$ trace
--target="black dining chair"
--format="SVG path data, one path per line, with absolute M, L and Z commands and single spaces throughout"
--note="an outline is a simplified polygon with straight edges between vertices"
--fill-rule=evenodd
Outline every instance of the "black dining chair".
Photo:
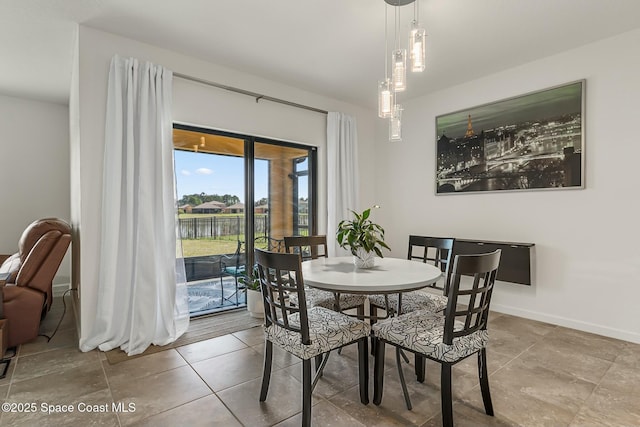
M 279 239 L 265 235 L 261 235 L 254 238 L 254 248 L 258 248 L 263 249 L 270 251 L 277 252 L 283 252 L 283 248 L 284 244 L 283 239 Z
M 440 295 L 420 290 L 398 294 L 391 294 L 387 296 L 381 295 L 375 295 L 369 296 L 370 310 L 374 323 L 379 309 L 391 310 L 393 314 L 404 314 L 419 310 L 424 310 L 435 312 L 444 310 L 447 304 L 447 300 L 445 286 L 438 283 L 446 283 L 446 277 L 448 273 L 454 242 L 454 238 L 446 238 L 409 235 L 407 260 L 418 260 L 424 263 L 430 263 L 441 269 L 444 278 L 430 286 L 444 292 Z M 415 371 L 417 380 L 422 383 L 425 378 L 425 370 L 426 360 L 418 354 L 415 358 Z
M 364 404 L 368 404 L 368 339 L 370 332 L 369 323 L 323 307 L 307 307 L 304 283 L 301 271 L 301 257 L 297 254 L 287 254 L 271 252 L 255 249 L 255 257 L 265 309 L 265 341 L 264 364 L 260 401 L 265 401 L 268 393 L 272 364 L 273 344 L 302 360 L 302 426 L 311 426 L 312 393 L 325 365 L 330 351 L 354 343 L 358 344 L 360 400 Z M 322 364 L 312 380 L 311 359 L 323 356 Z M 287 297 L 291 294 L 296 294 L 300 305 L 292 305 Z
M 315 259 L 322 257 L 328 257 L 326 235 L 315 235 L 311 236 L 284 236 L 284 242 L 286 253 L 295 253 L 300 255 L 303 261 Z M 336 299 L 333 293 L 328 291 L 307 287 L 306 290 L 307 306 L 312 307 L 318 306 L 334 310 L 336 308 Z M 339 294 L 339 307 L 340 311 L 356 308 L 358 317 L 362 319 L 364 315 L 364 308 L 367 298 L 365 295 L 348 294 Z M 297 304 L 297 296 L 292 294 L 291 299 L 292 303 Z
M 473 354 L 477 354 L 480 387 L 486 414 L 493 415 L 493 408 L 490 394 L 486 358 L 486 347 L 489 339 L 487 325 L 492 293 L 500 260 L 501 250 L 492 253 L 472 255 L 457 255 L 446 283 L 448 300 L 445 311 L 435 313 L 424 310 L 420 310 L 381 321 L 375 324 L 372 329 L 376 345 L 374 368 L 374 404 L 378 405 L 382 402 L 383 389 L 385 344 L 390 344 L 396 347 L 396 357 L 399 376 L 407 408 L 412 409 L 399 356 L 401 350 L 412 352 L 440 363 L 441 367 L 441 389 L 442 423 L 444 427 L 453 426 L 452 389 L 451 372 L 452 366 Z M 460 297 L 469 298 L 466 308 L 458 307 Z
M 407 259 L 412 260 L 416 259 L 425 263 L 429 262 L 441 269 L 445 278 L 447 274 L 452 252 L 454 242 L 454 238 L 443 238 L 409 235 L 409 242 Z M 418 310 L 426 309 L 433 312 L 444 310 L 447 303 L 446 292 L 443 286 L 438 286 L 437 282 L 431 286 L 443 291 L 444 295 L 439 295 L 422 291 L 415 291 L 403 293 L 401 297 L 397 294 L 392 294 L 388 296 L 389 309 L 393 310 L 394 313 L 403 314 Z M 377 308 L 387 309 L 384 295 L 373 295 L 369 297 L 372 316 L 377 316 Z M 398 307 L 400 300 L 401 302 L 400 307 Z M 445 279 L 441 282 L 446 283 Z

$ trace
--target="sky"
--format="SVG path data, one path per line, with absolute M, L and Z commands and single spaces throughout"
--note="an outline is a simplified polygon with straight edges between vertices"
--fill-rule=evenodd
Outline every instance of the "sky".
M 458 138 L 464 136 L 467 128 L 468 116 L 471 115 L 473 129 L 476 133 L 499 126 L 514 124 L 524 121 L 531 121 L 542 120 L 555 117 L 562 114 L 572 114 L 581 112 L 583 85 L 581 81 L 570 84 L 504 100 L 489 104 L 475 107 L 453 113 L 443 115 L 436 118 L 437 134 L 437 139 L 444 133 L 450 138 Z
M 238 196 L 241 202 L 245 204 L 244 195 L 244 159 L 240 157 L 217 155 L 178 150 L 174 151 L 178 199 L 188 194 L 197 194 L 204 193 L 209 195 L 216 194 L 221 195 L 228 194 Z M 256 178 L 255 193 L 256 200 L 268 197 L 268 162 L 263 160 L 257 160 L 255 164 L 255 174 Z

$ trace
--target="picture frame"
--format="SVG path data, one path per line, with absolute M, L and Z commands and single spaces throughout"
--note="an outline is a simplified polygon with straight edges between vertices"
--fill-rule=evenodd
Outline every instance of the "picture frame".
M 584 189 L 585 126 L 584 122 L 585 102 L 585 79 L 445 114 L 436 117 L 436 195 L 465 193 L 573 189 Z

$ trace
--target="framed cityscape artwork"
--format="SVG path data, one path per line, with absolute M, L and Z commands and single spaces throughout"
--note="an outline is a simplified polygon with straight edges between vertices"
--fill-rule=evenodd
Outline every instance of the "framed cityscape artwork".
M 495 191 L 513 191 L 547 189 L 584 189 L 584 104 L 585 80 L 563 85 L 443 115 L 436 117 L 436 194 L 447 194 Z

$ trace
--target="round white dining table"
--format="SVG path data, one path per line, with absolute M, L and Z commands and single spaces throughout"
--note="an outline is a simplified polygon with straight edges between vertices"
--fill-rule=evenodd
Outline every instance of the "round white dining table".
M 352 257 L 323 258 L 302 262 L 302 275 L 305 284 L 312 287 L 337 293 L 384 294 L 405 292 L 423 288 L 435 283 L 442 275 L 441 270 L 433 265 L 404 259 L 390 258 L 376 258 L 374 267 L 367 269 L 356 268 Z

